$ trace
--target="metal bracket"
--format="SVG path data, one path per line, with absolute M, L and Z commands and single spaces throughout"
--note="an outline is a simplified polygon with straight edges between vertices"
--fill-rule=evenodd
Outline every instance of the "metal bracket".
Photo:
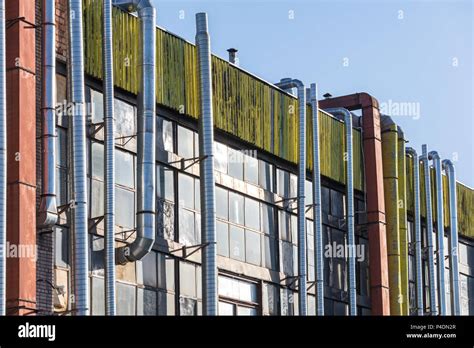
M 287 277 L 280 279 L 280 284 L 282 284 L 282 282 L 286 280 L 290 280 L 290 283 L 287 285 L 289 289 L 290 288 L 298 282 L 299 278 L 299 276 L 287 276 Z M 295 291 L 297 288 L 297 286 L 295 286 L 294 289 Z
M 186 246 L 184 245 L 180 248 L 169 251 L 170 254 L 176 253 L 177 252 L 182 251 L 184 260 L 198 251 L 211 244 L 212 243 L 202 243 L 204 244 L 199 244 L 190 246 Z M 187 249 L 193 249 L 190 253 L 186 252 L 189 250 Z
M 62 205 L 61 205 L 57 207 L 57 214 L 60 215 L 65 212 L 69 210 L 71 208 L 71 204 L 73 201 L 70 202 Z
M 22 17 L 18 17 L 10 19 L 5 21 L 6 25 L 6 29 L 8 29 L 18 22 L 23 22 L 29 25 L 24 27 L 26 28 L 24 29 L 36 29 L 38 26 L 25 20 L 26 19 L 23 15 Z
M 124 242 L 128 240 L 133 234 L 136 233 L 136 229 L 134 229 L 136 228 L 132 229 L 116 232 L 115 235 L 119 235 L 124 234 L 131 232 L 135 232 L 134 233 L 131 233 L 130 235 L 122 240 Z
M 115 138 L 115 140 L 119 140 L 128 139 L 124 144 L 119 144 L 122 146 L 126 146 L 131 140 L 137 136 L 136 133 L 135 135 L 131 135 L 119 137 Z
M 104 128 L 104 122 L 100 122 L 98 123 L 92 123 L 91 122 L 90 127 L 94 129 L 90 132 L 90 137 L 94 137 L 100 130 Z
M 186 159 L 185 158 L 181 158 L 180 160 L 169 162 L 170 165 L 178 163 L 182 164 L 181 165 L 181 170 L 185 171 L 186 170 L 196 164 L 209 157 L 209 156 L 205 155 L 207 156 L 194 157 Z M 184 164 L 187 162 L 188 162 L 191 161 L 191 163 L 187 165 Z
M 90 231 L 96 227 L 100 222 L 104 220 L 105 216 L 101 216 L 92 218 L 88 219 L 94 223 L 90 226 L 89 226 L 88 230 Z

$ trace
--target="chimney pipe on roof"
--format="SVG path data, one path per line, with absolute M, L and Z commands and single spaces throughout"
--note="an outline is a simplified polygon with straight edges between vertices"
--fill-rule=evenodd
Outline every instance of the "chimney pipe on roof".
M 229 54 L 229 62 L 237 66 L 239 66 L 239 57 L 238 59 L 237 54 L 238 50 L 234 48 L 230 48 L 227 50 Z

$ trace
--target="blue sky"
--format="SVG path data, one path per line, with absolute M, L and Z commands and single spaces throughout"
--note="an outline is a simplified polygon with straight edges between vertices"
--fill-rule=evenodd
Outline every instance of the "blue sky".
M 211 0 L 153 0 L 157 8 L 158 25 L 192 42 L 195 35 L 195 13 L 203 11 L 208 12 L 212 51 L 219 56 L 227 58 L 227 47 L 238 48 L 241 67 L 273 83 L 284 77 L 296 77 L 307 84 L 317 81 L 321 95 L 329 91 L 333 96 L 362 92 L 371 93 L 402 128 L 411 146 L 421 153 L 421 145 L 425 142 L 430 150 L 437 150 L 443 158 L 451 158 L 456 166 L 458 180 L 474 188 L 474 146 L 473 29 L 474 13 L 472 0 L 415 1 L 401 0 L 295 0 Z M 411 109 L 400 110 L 408 105 Z

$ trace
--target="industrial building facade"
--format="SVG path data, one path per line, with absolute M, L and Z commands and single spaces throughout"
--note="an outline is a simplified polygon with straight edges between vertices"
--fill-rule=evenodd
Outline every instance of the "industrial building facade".
M 302 94 L 293 95 L 289 88 L 280 88 L 216 56 L 211 56 L 211 102 L 213 110 L 214 140 L 212 156 L 202 154 L 203 79 L 199 47 L 156 26 L 154 145 L 154 232 L 152 249 L 135 260 L 114 260 L 114 315 L 210 315 L 205 302 L 210 287 L 202 270 L 205 249 L 214 243 L 204 243 L 201 218 L 210 212 L 203 208 L 203 163 L 213 162 L 217 315 L 474 315 L 474 191 L 435 168 L 435 154 L 418 149 L 421 162 L 405 144 L 410 137 L 379 111 L 377 99 L 365 93 L 319 100 L 319 105 L 308 98 L 301 108 Z M 7 38 L 6 64 L 7 68 L 7 241 L 12 245 L 36 245 L 36 258 L 6 257 L 6 315 L 105 315 L 108 305 L 106 235 L 107 183 L 107 107 L 113 99 L 115 125 L 114 142 L 114 247 L 125 248 L 138 238 L 137 225 L 144 192 L 141 147 L 143 96 L 144 77 L 140 77 L 142 17 L 128 13 L 124 4 L 136 10 L 140 1 L 117 1 L 111 13 L 113 29 L 113 76 L 115 92 L 107 105 L 103 49 L 104 7 L 102 0 L 52 1 L 27 0 L 6 2 Z M 79 18 L 82 24 L 85 114 L 83 118 L 85 155 L 87 252 L 87 308 L 78 308 L 77 246 L 78 180 L 74 175 L 77 120 L 75 116 L 75 85 L 71 22 Z M 54 123 L 45 116 L 45 54 L 50 44 L 45 39 L 50 25 L 55 27 L 54 43 Z M 299 176 L 302 109 L 306 119 L 304 197 Z M 314 114 L 318 120 L 320 190 L 314 190 Z M 45 224 L 43 199 L 55 196 L 55 224 Z M 54 176 L 43 165 L 50 150 L 47 138 L 54 139 Z M 438 221 L 438 170 L 441 180 L 442 222 Z M 55 177 L 53 188 L 45 195 L 46 177 Z M 316 256 L 316 234 L 320 235 L 322 258 Z M 457 227 L 458 245 L 454 250 L 452 229 Z M 298 212 L 302 208 L 305 228 L 301 228 Z M 52 134 L 45 130 L 45 122 L 55 125 Z M 457 217 L 452 216 L 453 186 Z M 351 126 L 351 138 L 347 138 L 347 116 Z M 319 191 L 320 203 L 315 204 L 313 192 Z M 349 162 L 347 141 L 352 140 Z M 81 16 L 71 10 L 80 5 Z M 321 209 L 319 219 L 314 215 L 317 207 Z M 451 163 L 443 162 L 447 174 Z M 437 269 L 441 258 L 446 267 Z M 439 238 L 439 225 L 445 230 Z M 324 305 L 318 306 L 318 294 Z M 351 112 L 361 110 L 361 117 Z M 316 219 L 320 227 L 315 234 Z

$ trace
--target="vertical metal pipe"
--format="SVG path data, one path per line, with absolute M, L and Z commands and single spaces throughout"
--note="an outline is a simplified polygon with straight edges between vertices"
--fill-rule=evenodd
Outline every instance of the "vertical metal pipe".
M 43 228 L 50 228 L 56 224 L 58 216 L 57 212 L 56 191 L 55 187 L 56 181 L 56 144 L 55 140 L 56 136 L 56 122 L 55 118 L 56 96 L 56 50 L 55 1 L 43 1 L 42 6 L 43 19 L 42 28 L 42 104 L 41 108 L 42 114 L 42 189 L 38 220 L 39 226 Z
M 453 164 L 450 160 L 445 159 L 441 162 L 448 178 L 449 196 L 450 227 L 449 249 L 450 261 L 450 273 L 451 295 L 451 306 L 453 315 L 461 315 L 460 304 L 460 290 L 459 269 L 458 246 L 457 217 L 457 203 L 456 180 L 455 168 Z
M 87 200 L 86 145 L 86 129 L 84 79 L 83 48 L 82 0 L 69 0 L 69 18 L 71 77 L 71 95 L 73 106 L 72 125 L 73 131 L 73 149 L 74 207 L 73 211 L 74 219 L 75 254 L 74 267 L 75 282 L 74 297 L 75 311 L 76 315 L 89 315 L 89 288 L 88 265 L 88 223 Z
M 196 44 L 198 52 L 198 60 L 201 103 L 201 115 L 199 119 L 199 147 L 201 159 L 200 163 L 201 221 L 202 243 L 204 247 L 202 251 L 202 271 L 203 303 L 203 314 L 210 316 L 217 315 L 217 285 L 216 242 L 216 217 L 215 194 L 214 165 L 214 141 L 212 97 L 212 75 L 210 39 L 208 31 L 208 22 L 206 13 L 196 13 Z
M 439 155 L 436 151 L 431 151 L 428 155 L 430 160 L 432 160 L 434 165 L 436 182 L 436 198 L 437 214 L 436 218 L 437 222 L 437 242 L 438 246 L 437 255 L 437 269 L 438 291 L 439 314 L 444 316 L 446 313 L 446 300 L 445 277 L 445 264 L 444 241 L 444 221 L 443 184 L 441 162 Z
M 349 313 L 352 317 L 357 315 L 357 304 L 356 281 L 356 267 L 355 263 L 356 251 L 354 225 L 354 198 L 353 175 L 353 155 L 352 114 L 346 108 L 331 108 L 324 110 L 334 115 L 338 114 L 344 116 L 345 130 L 345 135 L 346 151 L 345 155 L 346 167 L 346 171 L 347 207 L 347 211 L 346 215 L 347 221 L 347 241 L 347 248 L 349 252 L 348 259 L 348 270 L 349 309 Z
M 414 189 L 414 208 L 415 230 L 415 256 L 416 278 L 416 293 L 417 311 L 417 315 L 422 316 L 424 315 L 423 297 L 422 264 L 421 247 L 421 239 L 420 194 L 419 167 L 419 161 L 418 156 L 416 150 L 410 147 L 406 147 L 406 153 L 412 157 L 413 161 Z
M 310 98 L 312 109 L 312 123 L 313 145 L 313 171 L 312 175 L 313 187 L 313 215 L 314 243 L 315 270 L 316 292 L 316 315 L 320 316 L 324 316 L 324 271 L 323 248 L 322 223 L 321 200 L 320 152 L 319 141 L 319 108 L 317 96 L 318 96 L 318 89 L 316 84 L 310 84 Z
M 104 111 L 105 143 L 104 168 L 105 194 L 105 208 L 104 212 L 105 232 L 105 311 L 106 315 L 116 315 L 115 282 L 115 138 L 114 91 L 113 66 L 113 44 L 112 21 L 112 0 L 103 0 L 103 28 L 102 43 L 103 61 Z
M 137 11 L 141 27 L 140 44 L 142 48 L 140 52 L 138 67 L 140 77 L 139 104 L 138 102 L 137 161 L 138 172 L 137 179 L 137 209 L 136 218 L 137 222 L 135 239 L 130 245 L 117 249 L 116 258 L 118 263 L 132 262 L 142 259 L 153 247 L 155 239 L 155 218 L 156 164 L 155 141 L 156 93 L 156 16 L 155 9 L 149 0 L 114 0 L 114 4 L 119 6 L 128 11 Z
M 0 315 L 5 315 L 6 309 L 6 238 L 6 191 L 7 193 L 6 182 L 7 167 L 6 156 L 6 71 L 6 62 L 5 55 L 6 41 L 5 32 L 6 28 L 5 17 L 5 0 L 0 0 L 0 249 Z
M 307 315 L 307 277 L 306 272 L 307 268 L 306 245 L 305 191 L 306 165 L 306 92 L 304 84 L 300 81 L 295 79 L 285 78 L 275 85 L 285 90 L 293 88 L 297 88 L 297 94 L 299 110 L 298 145 L 299 152 L 298 157 L 297 214 L 298 238 L 298 264 L 299 294 L 298 298 L 299 302 L 299 315 L 303 316 Z
M 430 314 L 433 316 L 437 315 L 436 301 L 435 278 L 434 256 L 433 239 L 433 226 L 432 211 L 431 188 L 430 169 L 429 165 L 427 145 L 423 144 L 422 147 L 422 154 L 421 158 L 424 168 L 426 212 L 426 228 L 427 246 L 429 287 L 430 307 Z

